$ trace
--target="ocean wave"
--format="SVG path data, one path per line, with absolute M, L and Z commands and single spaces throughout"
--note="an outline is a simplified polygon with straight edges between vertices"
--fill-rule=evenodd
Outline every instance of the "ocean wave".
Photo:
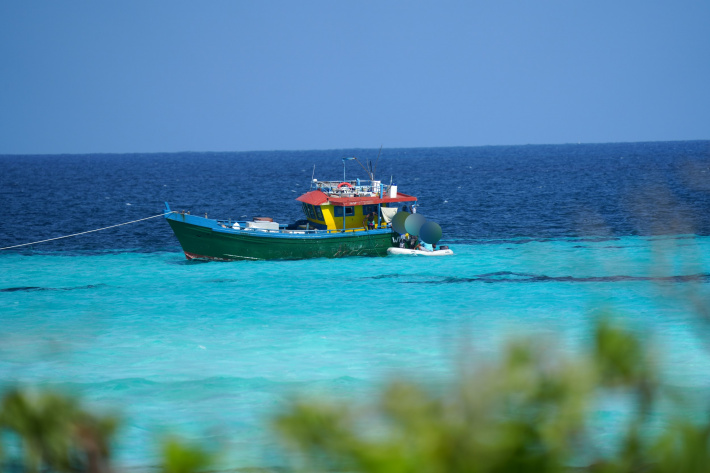
M 579 276 L 549 276 L 542 274 L 532 274 L 501 271 L 466 277 L 445 276 L 423 281 L 399 281 L 404 284 L 449 284 L 472 283 L 545 283 L 552 282 L 577 283 L 635 282 L 652 282 L 671 283 L 706 282 L 710 281 L 710 273 L 704 273 L 688 275 L 668 276 L 630 276 L 626 275 L 592 276 L 583 277 Z
M 80 286 L 72 287 L 62 287 L 56 288 L 50 287 L 24 286 L 4 288 L 0 289 L 0 292 L 24 292 L 47 291 L 68 291 L 77 290 L 94 289 L 108 286 L 105 284 L 100 284 L 92 284 Z

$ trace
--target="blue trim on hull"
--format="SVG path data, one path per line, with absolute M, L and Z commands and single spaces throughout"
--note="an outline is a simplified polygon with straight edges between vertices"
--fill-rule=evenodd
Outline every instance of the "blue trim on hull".
M 185 223 L 208 229 L 214 232 L 236 235 L 247 235 L 262 238 L 276 238 L 308 240 L 315 240 L 347 237 L 348 239 L 354 235 L 368 235 L 389 234 L 393 231 L 389 228 L 369 230 L 319 230 L 303 230 L 291 231 L 282 229 L 278 230 L 241 229 L 225 228 L 221 226 L 220 221 L 189 214 L 178 213 L 174 211 L 170 213 L 166 212 L 166 219 Z M 246 222 L 234 222 L 246 227 Z

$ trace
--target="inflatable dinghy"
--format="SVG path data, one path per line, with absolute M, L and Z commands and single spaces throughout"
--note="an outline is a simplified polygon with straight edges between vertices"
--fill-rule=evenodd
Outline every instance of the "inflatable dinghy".
M 446 249 L 431 251 L 408 249 L 395 247 L 391 247 L 387 249 L 388 255 L 395 255 L 426 256 L 439 256 L 454 255 L 453 251 L 450 249 Z

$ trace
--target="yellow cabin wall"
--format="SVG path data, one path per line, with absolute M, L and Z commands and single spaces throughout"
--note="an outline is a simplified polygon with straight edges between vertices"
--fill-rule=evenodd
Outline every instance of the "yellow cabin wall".
M 313 219 L 306 214 L 307 219 L 312 222 L 326 225 L 329 230 L 339 230 L 343 229 L 343 217 L 335 217 L 335 205 L 320 205 L 321 210 L 323 214 L 324 220 Z M 346 217 L 345 228 L 348 229 L 364 230 L 363 221 L 367 216 L 362 214 L 362 206 L 353 206 L 355 207 L 354 211 L 355 215 Z
M 329 230 L 334 228 L 335 230 L 336 226 L 334 214 L 334 205 L 320 205 L 321 209 L 324 216 L 325 222 Z M 341 224 L 342 229 L 342 219 L 338 218 Z

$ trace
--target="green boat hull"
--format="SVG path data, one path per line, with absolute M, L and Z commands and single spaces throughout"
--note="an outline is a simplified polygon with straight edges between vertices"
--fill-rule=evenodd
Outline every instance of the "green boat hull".
M 221 227 L 217 221 L 190 215 L 171 213 L 166 218 L 182 247 L 187 259 L 234 260 L 249 260 L 331 258 L 351 256 L 387 256 L 387 248 L 392 247 L 395 234 L 390 230 L 353 231 L 332 233 L 320 232 L 297 234 L 292 233 L 237 230 Z

